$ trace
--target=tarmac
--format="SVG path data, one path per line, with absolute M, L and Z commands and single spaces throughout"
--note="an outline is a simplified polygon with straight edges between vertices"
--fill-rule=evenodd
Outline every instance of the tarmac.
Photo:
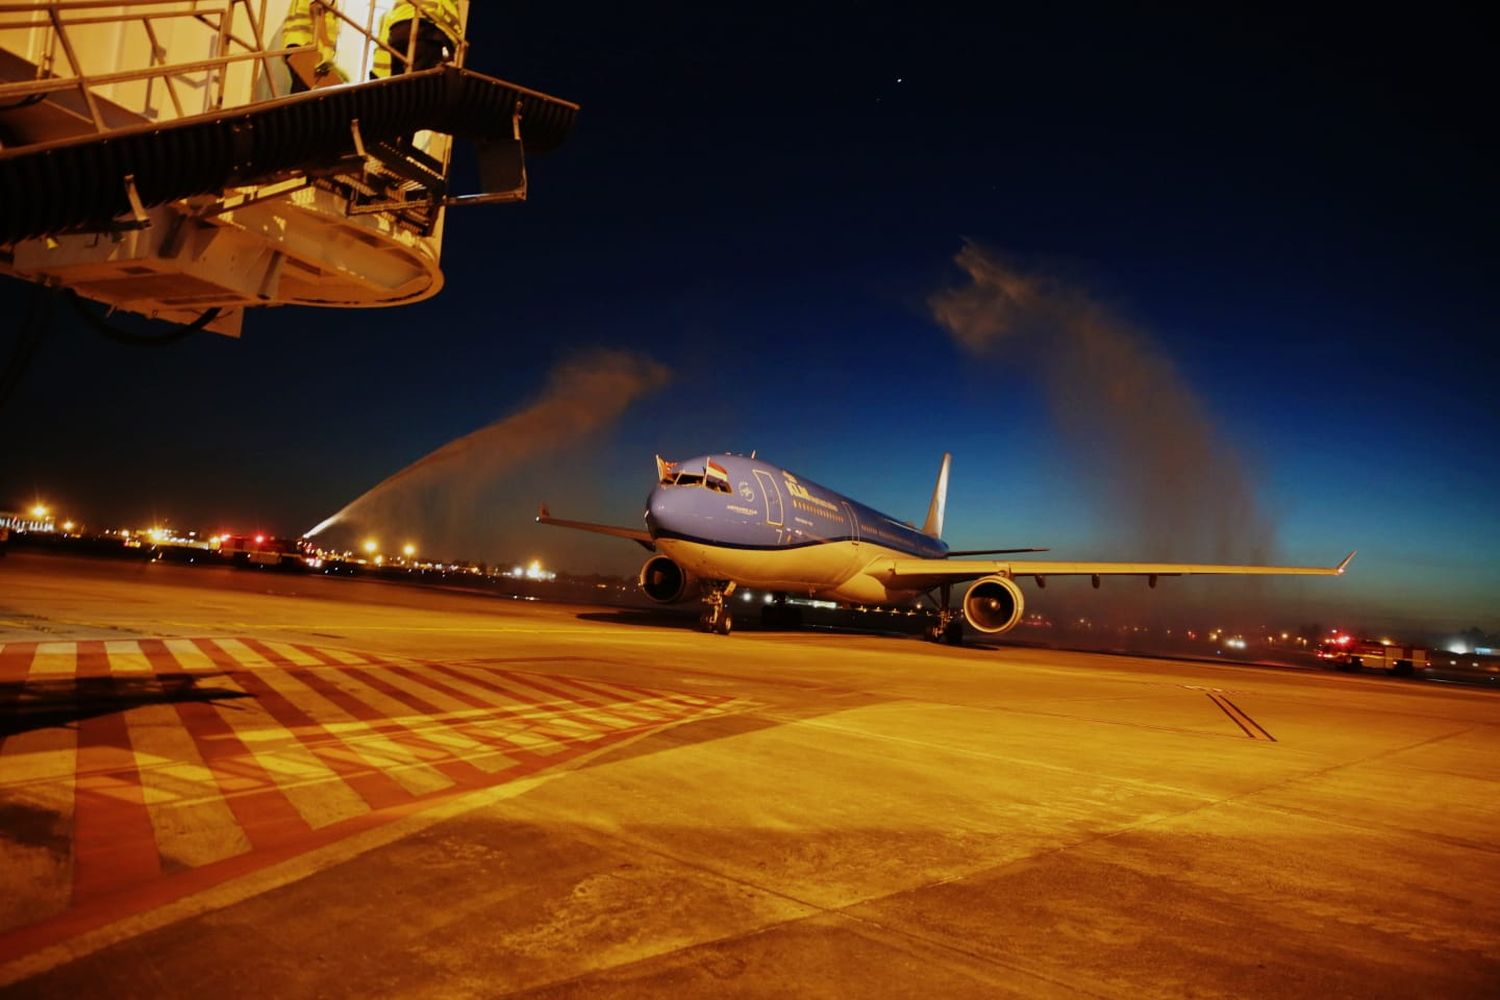
M 510 600 L 315 576 L 13 553 L 0 563 L 0 991 L 7 996 L 822 996 L 1377 997 L 1500 996 L 1500 693 L 1374 677 L 977 644 L 954 649 L 907 637 L 742 630 L 727 638 L 693 631 L 691 617 Z

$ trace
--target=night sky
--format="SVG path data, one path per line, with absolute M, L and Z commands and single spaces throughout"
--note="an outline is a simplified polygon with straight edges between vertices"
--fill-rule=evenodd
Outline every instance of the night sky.
M 566 569 L 632 572 L 641 552 L 626 543 L 534 527 L 529 518 L 543 498 L 558 516 L 636 524 L 654 473 L 652 457 L 757 449 L 761 456 L 897 516 L 920 520 L 942 451 L 955 454 L 947 537 L 956 548 L 1047 545 L 1055 558 L 1156 558 L 1117 516 L 1093 449 L 1058 430 L 1058 398 L 1027 349 L 973 356 L 933 319 L 931 297 L 966 281 L 953 259 L 970 241 L 1029 273 L 1053 276 L 1119 321 L 1188 388 L 1273 529 L 1275 559 L 1325 566 L 1359 548 L 1349 576 L 1302 589 L 1310 617 L 1353 615 L 1401 626 L 1500 628 L 1500 422 L 1494 352 L 1500 203 L 1491 83 L 1495 39 L 1477 7 L 1342 15 L 1194 8 L 1000 10 L 981 19 L 901 5 L 613 7 L 613 11 L 482 3 L 471 17 L 472 67 L 581 103 L 583 110 L 565 146 L 530 163 L 530 202 L 449 213 L 443 293 L 415 307 L 357 312 L 290 308 L 249 315 L 242 340 L 202 335 L 163 349 L 110 344 L 65 314 L 1 417 L 0 508 L 45 499 L 87 521 L 300 533 L 407 463 L 537 399 L 554 367 L 598 347 L 638 352 L 671 369 L 672 379 L 589 438 L 531 457 L 480 489 L 461 557 L 545 560 Z M 4 281 L 0 309 L 17 317 L 29 290 Z

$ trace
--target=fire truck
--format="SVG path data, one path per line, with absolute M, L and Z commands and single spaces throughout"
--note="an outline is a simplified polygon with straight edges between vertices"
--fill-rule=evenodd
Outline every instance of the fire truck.
M 1429 649 L 1400 644 L 1387 640 L 1376 641 L 1360 639 L 1347 633 L 1336 632 L 1317 644 L 1318 659 L 1331 663 L 1338 670 L 1351 671 L 1367 668 L 1385 671 L 1395 676 L 1414 676 L 1416 672 L 1427 668 Z
M 308 569 L 321 567 L 321 560 L 317 558 L 308 544 L 304 540 L 270 537 L 264 533 L 248 536 L 225 535 L 220 539 L 217 550 L 221 558 L 242 566 L 274 567 L 284 569 Z

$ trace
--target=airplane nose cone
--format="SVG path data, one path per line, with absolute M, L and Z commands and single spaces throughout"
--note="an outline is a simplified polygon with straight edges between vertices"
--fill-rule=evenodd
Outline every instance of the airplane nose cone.
M 665 489 L 657 486 L 648 497 L 645 519 L 648 532 L 654 537 L 669 529 L 669 525 L 672 519 L 669 497 Z

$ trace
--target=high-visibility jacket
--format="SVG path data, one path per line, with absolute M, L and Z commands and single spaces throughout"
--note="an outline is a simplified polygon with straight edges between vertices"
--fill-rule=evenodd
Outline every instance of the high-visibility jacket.
M 457 0 L 420 0 L 422 22 L 431 22 L 456 45 L 463 35 L 462 18 Z M 388 41 L 390 29 L 396 24 L 413 19 L 416 15 L 415 5 L 407 0 L 400 0 L 382 19 L 378 36 L 381 41 Z M 391 54 L 377 45 L 371 74 L 377 77 L 391 76 Z
M 452 41 L 457 42 L 463 35 L 462 20 L 458 0 L 419 0 L 422 19 L 436 24 Z M 400 22 L 412 19 L 416 14 L 415 5 L 407 0 L 399 0 L 383 20 L 383 26 L 388 31 L 390 27 Z
M 321 59 L 331 64 L 336 52 L 339 20 L 332 10 L 333 3 L 323 0 L 321 39 L 311 9 L 313 0 L 293 0 L 282 27 L 282 43 L 284 47 L 318 45 Z

